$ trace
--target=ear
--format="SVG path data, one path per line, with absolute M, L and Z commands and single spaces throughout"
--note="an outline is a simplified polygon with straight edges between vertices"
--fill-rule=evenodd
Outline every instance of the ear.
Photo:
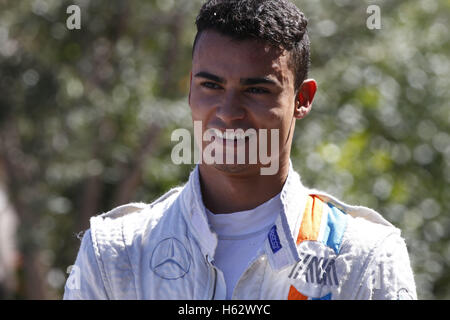
M 192 70 L 190 73 L 189 91 L 189 95 L 188 100 L 190 106 L 191 93 L 192 81 Z
M 311 110 L 314 97 L 317 90 L 317 82 L 313 79 L 306 79 L 302 84 L 299 89 L 295 102 L 294 118 L 298 119 L 302 119 L 308 115 Z

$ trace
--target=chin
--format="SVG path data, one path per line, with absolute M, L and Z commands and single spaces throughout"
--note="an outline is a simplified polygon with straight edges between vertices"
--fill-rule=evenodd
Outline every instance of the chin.
M 213 164 L 214 168 L 222 172 L 230 173 L 233 174 L 237 174 L 241 173 L 250 172 L 258 169 L 256 165 L 242 164 Z

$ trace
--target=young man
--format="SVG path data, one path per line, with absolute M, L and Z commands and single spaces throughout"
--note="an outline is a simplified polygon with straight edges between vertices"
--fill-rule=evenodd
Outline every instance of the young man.
M 290 151 L 296 120 L 302 120 L 310 111 L 317 86 L 314 80 L 307 79 L 309 56 L 309 41 L 306 28 L 307 20 L 295 5 L 285 0 L 211 0 L 204 4 L 197 19 L 198 33 L 194 43 L 189 101 L 193 120 L 201 123 L 203 133 L 213 131 L 210 142 L 215 146 L 215 156 L 223 160 L 230 154 L 235 161 L 241 151 L 249 155 L 243 163 L 222 161 L 204 162 L 196 167 L 185 186 L 170 191 L 151 204 L 128 204 L 91 219 L 91 228 L 84 236 L 74 270 L 66 284 L 65 299 L 374 299 L 416 299 L 416 291 L 407 250 L 399 231 L 372 209 L 347 205 L 324 193 L 305 188 L 290 163 Z M 267 143 L 272 163 L 250 162 L 252 140 Z M 232 134 L 235 129 L 256 132 L 256 136 Z M 262 175 L 264 169 L 276 162 L 275 172 Z M 207 148 L 209 143 L 199 139 L 199 146 Z M 264 129 L 268 136 L 260 135 Z

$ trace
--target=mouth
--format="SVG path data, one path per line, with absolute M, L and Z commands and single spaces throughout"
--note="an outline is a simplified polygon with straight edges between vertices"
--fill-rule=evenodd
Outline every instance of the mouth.
M 256 132 L 251 132 L 254 130 L 247 130 L 245 131 L 241 129 L 234 130 L 232 129 L 228 129 L 225 131 L 221 131 L 218 129 L 213 129 L 214 135 L 216 137 L 222 140 L 236 142 L 247 141 L 252 137 L 256 135 Z

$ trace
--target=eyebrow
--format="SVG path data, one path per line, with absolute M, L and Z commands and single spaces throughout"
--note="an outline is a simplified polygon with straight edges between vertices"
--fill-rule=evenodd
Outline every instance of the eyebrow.
M 204 78 L 220 83 L 226 83 L 225 79 L 224 79 L 220 77 L 207 72 L 200 72 L 196 74 L 195 77 L 199 77 Z
M 251 85 L 266 84 L 277 85 L 277 82 L 267 77 L 262 77 L 260 78 L 253 78 L 241 79 L 241 81 L 240 81 L 242 85 Z
M 263 84 L 278 85 L 277 81 L 272 80 L 268 77 L 257 77 L 255 78 L 249 78 L 241 79 L 240 82 L 243 85 L 254 85 Z M 196 74 L 195 73 L 195 77 L 199 77 L 208 79 L 216 82 L 219 83 L 225 84 L 226 83 L 225 79 L 216 75 L 212 74 L 211 73 L 202 71 Z

